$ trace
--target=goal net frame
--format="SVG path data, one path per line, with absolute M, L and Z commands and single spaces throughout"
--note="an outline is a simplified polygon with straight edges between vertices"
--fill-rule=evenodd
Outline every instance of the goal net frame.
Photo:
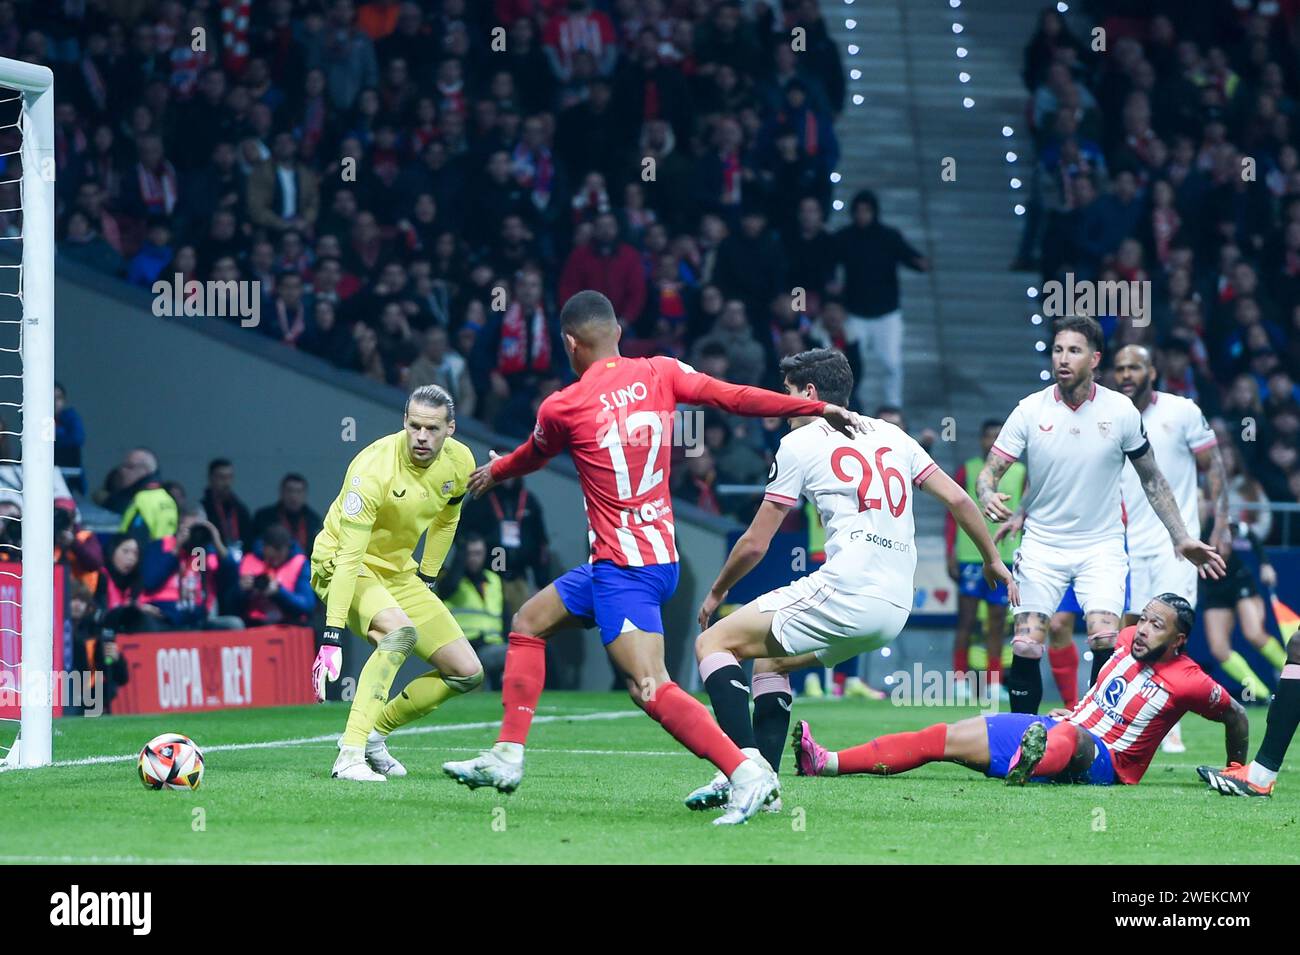
M 19 346 L 22 366 L 21 453 L 22 494 L 21 647 L 19 690 L 19 735 L 3 761 L 6 766 L 36 767 L 52 762 L 53 601 L 54 337 L 55 174 L 53 73 L 48 67 L 0 57 L 0 98 L 7 98 L 10 90 L 21 97 L 20 123 L 21 194 L 21 264 L 17 265 L 16 295 L 19 306 Z

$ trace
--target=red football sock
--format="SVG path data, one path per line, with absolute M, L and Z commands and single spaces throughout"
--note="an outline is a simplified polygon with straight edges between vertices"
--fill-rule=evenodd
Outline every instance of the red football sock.
M 968 651 L 967 647 L 953 647 L 952 668 L 954 673 L 964 673 L 969 669 L 968 656 Z
M 505 667 L 502 679 L 502 702 L 504 712 L 498 741 L 525 744 L 545 681 L 545 640 L 511 631 L 509 638 Z
M 996 652 L 991 648 L 988 653 L 988 662 L 986 668 L 987 677 L 990 684 L 998 683 L 1000 684 L 1002 672 L 1001 647 L 997 647 Z
M 1072 708 L 1078 703 L 1078 677 L 1079 655 L 1076 645 L 1071 641 L 1068 646 L 1060 648 L 1048 648 L 1048 654 L 1051 671 L 1057 687 L 1067 708 Z
M 1067 722 L 1060 722 L 1048 730 L 1045 754 L 1034 770 L 1034 776 L 1054 777 L 1064 771 L 1075 754 L 1078 736 L 1075 725 Z
M 862 774 L 889 775 L 901 773 L 943 758 L 947 732 L 947 724 L 936 724 L 920 731 L 887 735 L 858 746 L 838 752 L 838 775 Z
M 709 760 L 729 778 L 746 757 L 726 735 L 714 720 L 705 706 L 671 681 L 659 686 L 653 698 L 646 703 L 645 712 L 659 723 L 680 743 L 696 756 Z

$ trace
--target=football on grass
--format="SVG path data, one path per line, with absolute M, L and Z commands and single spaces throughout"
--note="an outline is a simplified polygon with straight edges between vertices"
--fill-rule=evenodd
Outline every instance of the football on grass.
M 204 772 L 204 757 L 198 746 L 189 738 L 180 734 L 168 733 L 157 736 L 145 745 L 138 758 L 138 770 L 141 781 L 147 788 L 157 790 L 163 789 L 192 790 L 197 789 L 202 780 Z

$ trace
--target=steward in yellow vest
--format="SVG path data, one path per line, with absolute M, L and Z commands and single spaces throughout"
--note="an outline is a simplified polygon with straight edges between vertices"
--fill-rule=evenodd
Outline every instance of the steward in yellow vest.
M 961 674 L 973 665 L 979 670 L 981 662 L 991 674 L 1000 673 L 1006 618 L 1007 592 L 989 588 L 983 576 L 981 557 L 973 542 L 948 514 L 945 524 L 948 574 L 958 587 L 958 618 L 953 651 L 953 670 Z M 976 481 L 1001 428 L 1001 419 L 983 422 L 980 438 L 983 455 L 967 459 L 954 478 L 978 505 Z M 1010 496 L 1007 507 L 1017 510 L 1026 489 L 1027 472 L 1022 462 L 1014 462 L 999 481 L 997 490 Z M 1011 567 L 1020 542 L 1020 534 L 1005 536 L 998 544 L 999 555 Z M 982 613 L 985 626 L 986 647 L 970 647 L 970 639 L 977 619 Z M 996 537 L 999 526 L 986 521 L 990 535 Z
M 437 593 L 477 653 L 486 674 L 495 688 L 505 664 L 507 625 L 502 575 L 488 566 L 488 549 L 483 537 L 475 532 L 464 536 L 455 560 L 438 578 Z

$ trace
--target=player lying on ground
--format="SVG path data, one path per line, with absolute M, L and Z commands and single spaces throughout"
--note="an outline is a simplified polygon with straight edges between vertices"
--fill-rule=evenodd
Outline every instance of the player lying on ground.
M 312 586 L 326 607 L 326 624 L 312 676 L 317 701 L 324 702 L 326 680 L 337 680 L 341 669 L 341 638 L 345 626 L 376 646 L 362 670 L 332 774 L 335 778 L 373 782 L 407 774 L 403 766 L 389 754 L 384 740 L 393 729 L 429 713 L 447 699 L 474 690 L 484 679 L 480 663 L 453 616 L 431 591 L 453 538 L 474 460 L 471 450 L 455 439 L 454 401 L 444 389 L 431 385 L 414 390 L 406 405 L 403 431 L 379 439 L 358 453 L 349 466 L 342 488 L 330 507 L 312 550 Z M 387 698 L 399 668 L 412 652 L 434 668 L 411 682 L 397 698 Z M 427 528 L 427 536 L 418 569 L 411 553 Z
M 1165 593 L 1150 600 L 1136 625 L 1122 630 L 1100 678 L 1073 710 L 1058 709 L 1045 718 L 1032 714 L 1004 713 L 935 725 L 921 731 L 889 735 L 846 750 L 832 752 L 817 744 L 806 721 L 798 721 L 792 740 L 800 775 L 898 774 L 932 762 L 955 762 L 1013 784 L 1035 781 L 1136 784 L 1140 781 L 1161 739 L 1186 711 L 1224 724 L 1228 760 L 1240 762 L 1247 751 L 1249 726 L 1244 708 L 1184 653 L 1195 615 L 1189 603 L 1178 595 Z
M 635 703 L 692 753 L 713 763 L 732 783 L 732 805 L 720 823 L 744 822 L 779 789 L 775 774 L 752 753 L 742 753 L 713 720 L 705 707 L 670 680 L 665 664 L 661 605 L 672 596 L 679 577 L 669 485 L 670 448 L 674 410 L 679 403 L 703 404 L 750 416 L 822 416 L 839 428 L 862 427 L 862 419 L 845 409 L 819 401 L 720 382 L 670 357 L 624 358 L 617 349 L 621 330 L 608 298 L 588 290 L 572 297 L 560 312 L 564 344 L 578 381 L 543 400 L 532 436 L 515 451 L 476 470 L 469 485 L 477 496 L 501 481 L 535 471 L 567 447 L 577 468 L 587 511 L 593 559 L 563 575 L 528 600 L 513 618 L 503 682 L 504 717 L 496 746 L 471 760 L 444 763 L 444 771 L 462 784 L 514 791 L 523 777 L 523 749 L 544 683 L 546 638 L 560 629 L 596 626 Z
M 1300 640 L 1293 634 L 1288 644 L 1286 660 L 1269 708 L 1265 736 L 1254 760 L 1246 767 L 1229 755 L 1229 764 L 1224 770 L 1202 765 L 1197 772 L 1206 783 L 1224 795 L 1259 797 L 1271 797 L 1277 775 L 1300 722 Z
M 797 417 L 777 450 L 763 501 L 749 528 L 737 541 L 698 613 L 702 632 L 695 644 L 700 673 L 720 726 L 744 752 L 757 747 L 775 770 L 788 728 L 791 695 L 788 672 L 816 664 L 828 667 L 891 642 L 905 625 L 912 605 L 916 550 L 911 488 L 915 486 L 940 499 L 977 546 L 989 588 L 1007 587 L 1016 600 L 1015 585 L 974 502 L 908 434 L 888 422 L 869 418 L 867 432 L 845 435 L 810 417 Z M 748 603 L 710 627 L 708 622 L 732 586 L 761 562 L 776 532 L 802 495 L 814 502 L 826 531 L 826 563 L 817 571 Z M 855 382 L 844 354 L 825 347 L 786 357 L 780 366 L 788 394 L 837 403 L 848 399 Z M 721 774 L 686 798 L 687 807 L 701 809 L 722 805 L 729 797 L 728 779 Z M 754 668 L 755 717 L 750 723 L 750 695 L 739 660 L 757 658 Z
M 1037 713 L 1043 691 L 1040 663 L 1051 615 L 1057 611 L 1066 588 L 1073 586 L 1083 610 L 1094 655 L 1092 684 L 1111 650 L 1124 608 L 1128 564 L 1121 504 L 1121 479 L 1126 460 L 1134 466 L 1143 493 L 1169 536 L 1168 546 L 1180 557 L 1193 562 L 1203 576 L 1222 577 L 1224 558 L 1188 532 L 1177 502 L 1152 450 L 1138 410 L 1128 397 L 1094 383 L 1104 339 L 1098 322 L 1086 316 L 1069 316 L 1054 321 L 1051 360 L 1056 384 L 1024 398 L 1007 419 L 976 482 L 986 518 L 1001 523 L 1012 517 L 1007 494 L 996 491 L 1000 479 L 1016 459 L 1026 457 L 1029 490 L 1024 503 L 1024 538 L 1012 567 L 1023 601 L 1013 605 L 1013 662 L 1004 679 L 1013 712 Z

